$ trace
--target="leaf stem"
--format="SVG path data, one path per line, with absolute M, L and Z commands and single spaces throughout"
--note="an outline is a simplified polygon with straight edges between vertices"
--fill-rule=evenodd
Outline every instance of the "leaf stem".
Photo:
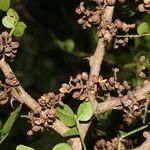
M 75 116 L 76 124 L 80 137 L 82 145 L 84 150 L 86 150 L 86 147 L 84 142 L 84 138 L 81 132 L 80 128 L 80 124 L 78 119 L 77 116 Z
M 17 23 L 17 21 L 14 25 L 14 26 L 11 30 L 9 34 L 11 36 L 13 33 Z
M 15 27 L 13 27 L 10 32 L 9 35 L 11 36 L 13 34 Z

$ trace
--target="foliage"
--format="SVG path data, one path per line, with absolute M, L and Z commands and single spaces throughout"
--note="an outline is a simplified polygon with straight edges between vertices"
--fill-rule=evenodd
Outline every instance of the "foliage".
M 66 80 L 67 76 L 80 72 L 89 70 L 89 66 L 85 62 L 84 58 L 88 58 L 92 55 L 97 43 L 97 31 L 95 28 L 85 31 L 81 29 L 76 23 L 73 10 L 78 2 L 63 0 L 60 2 L 59 0 L 51 1 L 46 0 L 43 4 L 43 1 L 33 2 L 35 1 L 22 1 L 14 0 L 10 5 L 10 0 L 0 0 L 0 8 L 3 12 L 1 17 L 3 26 L 10 32 L 9 34 L 18 38 L 22 36 L 21 50 L 17 59 L 13 66 L 15 68 L 15 72 L 20 81 L 23 85 L 35 98 L 39 97 L 41 93 L 49 91 L 49 90 L 56 91 L 60 85 L 62 83 Z M 149 36 L 142 36 L 150 33 L 150 19 L 149 15 L 137 12 L 137 7 L 140 2 L 133 6 L 133 1 L 126 1 L 126 4 L 117 4 L 116 8 L 117 12 L 115 12 L 115 18 L 120 18 L 126 22 L 138 24 L 135 30 L 129 32 L 132 36 L 137 31 L 139 38 L 131 38 L 130 42 L 124 47 L 115 50 L 112 44 L 109 45 L 104 60 L 102 67 L 102 75 L 105 77 L 112 76 L 112 72 L 110 72 L 110 68 L 115 67 L 119 65 L 120 71 L 117 77 L 121 81 L 125 79 L 128 80 L 133 87 L 140 86 L 144 83 L 139 74 L 143 69 L 143 67 L 150 68 L 150 53 L 149 51 L 150 47 L 149 43 L 150 39 Z M 99 121 L 96 121 L 92 117 L 94 113 L 91 101 L 81 102 L 78 106 L 77 102 L 71 101 L 72 98 L 66 95 L 64 107 L 57 107 L 56 112 L 58 118 L 62 123 L 70 128 L 70 129 L 62 135 L 66 138 L 75 137 L 80 137 L 84 150 L 87 143 L 92 150 L 93 146 L 94 140 L 103 137 L 101 133 L 105 133 L 106 138 L 110 139 L 116 135 L 122 139 L 126 138 L 130 135 L 135 136 L 138 140 L 141 134 L 136 132 L 149 128 L 147 124 L 143 126 L 142 122 L 131 124 L 130 130 L 127 124 L 119 120 L 114 120 L 113 124 L 110 118 L 118 118 L 119 114 L 114 116 L 113 115 L 114 111 L 107 112 L 103 114 L 99 114 L 97 117 Z M 3 125 L 1 132 L 1 143 L 5 140 L 1 147 L 4 150 L 7 144 L 7 149 L 15 149 L 20 150 L 33 149 L 23 145 L 17 145 L 21 143 L 27 145 L 31 145 L 40 139 L 40 134 L 33 135 L 33 138 L 29 138 L 24 134 L 28 128 L 27 123 L 23 123 L 19 118 L 20 124 L 15 126 L 19 129 L 14 128 L 14 132 L 11 130 L 16 120 L 21 109 L 20 105 L 12 114 L 9 119 L 5 122 L 8 111 L 6 109 L 0 113 L 0 119 Z M 64 149 L 71 149 L 70 146 L 59 139 L 57 139 L 58 135 L 57 134 L 52 137 L 58 141 L 56 142 L 52 141 L 50 136 L 48 139 L 39 141 L 43 143 L 47 141 L 47 147 L 49 148 L 41 148 L 42 150 L 51 149 L 50 145 L 57 145 L 52 150 Z M 85 140 L 84 140 L 80 127 L 81 123 L 90 121 L 94 121 L 91 127 L 95 130 L 90 130 L 88 135 Z M 146 62 L 141 66 L 138 61 L 141 55 L 146 56 Z M 119 132 L 117 128 L 121 126 L 121 127 L 125 128 L 125 132 Z M 111 133 L 107 131 L 113 126 L 115 126 L 115 130 Z M 9 139 L 5 139 L 9 134 L 13 135 Z M 27 26 L 28 23 L 28 30 L 24 32 Z M 123 34 L 120 30 L 118 34 Z M 77 113 L 74 113 L 77 107 Z M 147 115 L 147 119 L 149 120 L 149 115 Z M 103 131 L 99 134 L 97 131 Z M 22 22 L 24 19 L 26 23 Z M 28 110 L 22 110 L 25 112 Z M 46 145 L 42 144 L 43 147 Z

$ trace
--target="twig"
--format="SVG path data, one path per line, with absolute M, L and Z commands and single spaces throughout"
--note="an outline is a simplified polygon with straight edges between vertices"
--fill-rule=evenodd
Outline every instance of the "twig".
M 97 106 L 96 113 L 100 113 L 105 112 L 109 110 L 111 110 L 120 105 L 121 105 L 121 103 L 119 99 L 120 98 L 113 98 L 109 100 L 107 100 L 104 102 L 98 104 Z M 147 93 L 149 93 L 150 89 L 150 81 L 148 81 L 144 86 L 136 91 L 135 94 L 134 94 L 137 100 L 138 101 L 139 101 L 146 98 Z
M 115 37 L 119 37 L 122 38 L 120 37 L 127 38 L 125 37 L 132 38 L 137 38 L 146 36 L 150 36 L 150 33 L 144 33 L 146 34 L 137 35 L 139 34 L 135 35 L 118 35 Z
M 94 83 L 90 82 L 92 81 L 93 74 L 94 75 L 98 76 L 100 71 L 103 59 L 105 52 L 105 51 L 107 44 L 105 43 L 103 38 L 100 38 L 98 42 L 97 47 L 93 56 L 92 55 L 89 62 L 90 66 L 90 73 L 89 82 L 89 86 L 90 86 Z M 105 12 L 103 16 L 103 20 L 109 20 L 111 21 L 113 16 L 114 6 L 108 6 L 105 8 Z M 84 138 L 91 124 L 91 122 L 87 122 L 89 123 L 82 123 L 80 127 L 81 127 L 81 131 Z M 92 96 L 88 98 L 90 99 L 92 103 L 94 108 L 94 113 L 97 107 L 97 103 L 98 104 L 94 97 L 93 98 Z M 81 141 L 78 139 L 75 140 L 79 140 L 78 141 L 77 145 L 81 145 Z M 78 148 L 76 148 L 79 150 L 82 150 Z M 72 149 L 75 150 L 77 149 Z
M 89 64 L 90 64 L 90 69 L 91 67 L 90 72 L 89 85 L 90 87 L 93 83 L 91 82 L 93 75 L 94 75 L 98 76 L 100 71 L 103 59 L 105 52 L 106 47 L 107 45 L 102 37 L 98 42 L 97 47 L 93 56 L 91 56 Z M 113 16 L 114 6 L 108 6 L 105 8 L 105 12 L 102 19 L 104 20 L 108 20 L 111 21 Z M 85 136 L 88 130 L 91 123 L 90 122 L 88 123 L 81 124 L 81 130 L 83 134 L 83 136 Z M 91 96 L 89 99 L 92 101 L 94 109 L 94 113 L 97 107 L 97 103 L 98 104 L 96 100 Z
M 20 84 L 19 86 L 12 88 L 12 93 L 11 93 L 14 98 L 15 98 L 22 103 L 26 104 L 30 109 L 34 110 L 39 107 L 40 109 L 40 105 L 26 92 L 21 86 Z M 5 77 L 8 78 L 11 76 L 14 76 L 15 78 L 15 75 L 9 65 L 9 63 L 8 65 L 4 59 L 1 59 L 0 62 L 0 67 Z
M 132 150 L 150 150 L 150 139 L 146 139 L 148 140 L 145 140 L 145 142 L 142 142 L 144 143 L 140 146 Z
M 11 93 L 13 97 L 21 103 L 25 104 L 26 105 L 31 109 L 34 111 L 34 110 L 38 108 L 40 111 L 40 107 L 41 107 L 38 102 L 29 95 L 21 86 L 20 84 L 19 86 L 12 88 Z M 4 59 L 1 59 L 0 62 L 0 69 L 1 69 L 3 73 L 6 78 L 11 76 L 13 75 L 16 79 L 16 77 L 9 65 L 9 63 L 8 65 Z M 61 135 L 62 135 L 67 131 L 70 129 L 67 127 L 57 119 L 56 120 L 51 127 L 52 128 L 58 133 Z M 74 145 L 71 146 L 76 147 L 75 145 L 77 145 L 76 142 L 77 141 L 78 143 L 78 140 L 75 140 L 71 139 L 68 141 Z M 78 145 L 79 147 L 81 146 L 79 145 Z

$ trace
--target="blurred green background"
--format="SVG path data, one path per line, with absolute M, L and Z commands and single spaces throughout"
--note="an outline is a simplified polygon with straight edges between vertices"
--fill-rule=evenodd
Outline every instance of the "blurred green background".
M 27 28 L 22 38 L 16 40 L 20 41 L 20 47 L 18 50 L 16 61 L 11 64 L 15 73 L 23 87 L 36 99 L 46 92 L 53 91 L 57 92 L 62 83 L 68 81 L 69 77 L 83 71 L 89 72 L 88 60 L 84 58 L 91 56 L 93 53 L 97 43 L 96 28 L 84 30 L 77 23 L 78 16 L 74 13 L 74 9 L 78 6 L 80 0 L 16 0 L 12 0 L 11 6 L 17 11 L 21 19 L 27 24 Z M 129 80 L 132 85 L 136 85 L 139 81 L 137 75 L 138 69 L 135 65 L 139 56 L 145 53 L 149 60 L 150 52 L 150 38 L 143 38 L 131 40 L 127 46 L 116 49 L 118 50 L 113 49 L 113 44 L 108 45 L 101 72 L 104 77 L 109 77 L 113 75 L 111 69 L 113 67 L 120 67 L 119 80 Z M 65 140 L 58 135 L 53 131 L 50 130 L 43 133 L 39 133 L 27 138 L 26 133 L 30 128 L 30 127 L 25 119 L 19 118 L 12 131 L 11 134 L 0 147 L 3 150 L 15 150 L 15 147 L 19 144 L 29 145 L 37 150 L 50 150 L 55 144 Z M 150 15 L 142 14 L 137 11 L 137 5 L 132 1 L 128 0 L 124 5 L 117 4 L 114 15 L 114 19 L 118 18 L 128 23 L 134 23 L 139 24 L 146 21 L 146 22 L 150 23 Z M 96 120 L 93 126 L 94 130 L 89 133 L 91 138 L 89 144 L 93 144 L 95 139 L 101 135 L 99 131 L 99 125 Z M 0 120 L 5 121 L 12 110 L 9 105 L 5 106 L 0 106 Z M 118 120 L 114 120 L 114 126 L 118 124 Z M 129 32 L 132 34 L 136 34 L 136 30 Z M 22 114 L 26 114 L 26 109 L 22 110 Z M 2 18 L 5 14 L 1 12 L 0 14 Z M 75 101 L 72 100 L 71 104 L 74 105 Z M 1 31 L 5 30 L 1 25 Z M 107 129 L 110 125 L 109 123 Z M 89 149 L 91 149 L 92 145 Z

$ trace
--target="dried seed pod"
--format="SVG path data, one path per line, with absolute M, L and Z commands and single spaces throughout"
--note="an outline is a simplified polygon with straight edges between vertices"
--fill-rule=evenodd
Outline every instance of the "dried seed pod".
M 84 80 L 88 80 L 88 73 L 87 72 L 83 72 L 81 75 L 81 78 Z
M 76 78 L 79 80 L 81 80 L 81 76 L 82 77 L 80 73 L 78 74 L 77 74 Z
M 39 126 L 33 126 L 32 131 L 37 132 L 42 129 L 41 128 L 40 126 Z
M 118 19 L 116 19 L 115 22 L 116 27 L 119 29 L 121 29 L 123 27 L 123 23 Z
M 81 101 L 86 99 L 87 95 L 88 94 L 84 93 L 82 94 L 81 94 L 79 98 Z
M 150 132 L 148 131 L 144 131 L 143 133 L 143 137 L 144 137 L 149 140 L 150 138 Z
M 123 83 L 124 87 L 128 90 L 131 88 L 128 83 L 127 81 L 123 81 Z
M 5 81 L 6 84 L 10 86 L 14 87 L 19 85 L 19 81 L 15 78 L 11 79 L 6 78 Z
M 126 0 L 117 0 L 121 3 L 127 2 L 126 1 Z
M 72 96 L 75 100 L 77 98 L 81 95 L 80 92 L 76 91 L 75 91 Z
M 115 83 L 115 78 L 114 77 L 110 77 L 108 81 L 109 81 L 110 85 L 116 84 Z
M 63 83 L 61 88 L 58 90 L 62 93 L 66 93 L 70 90 L 70 86 L 68 84 L 64 83 Z
M 44 121 L 42 118 L 36 118 L 34 121 L 35 124 L 39 126 L 40 125 L 45 122 Z
M 146 59 L 146 57 L 145 56 L 141 56 L 139 59 L 139 64 L 142 65 L 145 63 Z
M 112 40 L 112 36 L 110 32 L 111 31 L 106 30 L 106 32 L 103 38 L 104 38 L 105 41 L 110 42 Z
M 147 77 L 145 73 L 144 72 L 140 72 L 139 74 L 139 78 L 140 77 L 143 79 L 147 79 Z
M 109 5 L 114 5 L 116 0 L 106 0 L 106 3 Z
M 150 0 L 143 0 L 144 4 L 146 4 L 146 5 L 150 3 Z
M 92 82 L 94 83 L 98 83 L 99 79 L 99 77 L 95 75 L 93 75 L 92 78 Z
M 8 32 L 5 31 L 1 33 L 2 37 L 4 37 L 6 39 L 10 38 L 9 37 L 9 36 Z
M 139 4 L 138 9 L 140 12 L 145 12 L 146 10 L 143 3 L 141 4 Z
M 30 129 L 27 133 L 28 136 L 32 136 L 33 135 L 33 131 L 31 130 Z
M 88 19 L 89 22 L 94 22 L 92 23 L 99 21 L 100 20 L 100 16 L 98 14 L 94 14 L 96 15 L 93 15 L 90 17 Z

